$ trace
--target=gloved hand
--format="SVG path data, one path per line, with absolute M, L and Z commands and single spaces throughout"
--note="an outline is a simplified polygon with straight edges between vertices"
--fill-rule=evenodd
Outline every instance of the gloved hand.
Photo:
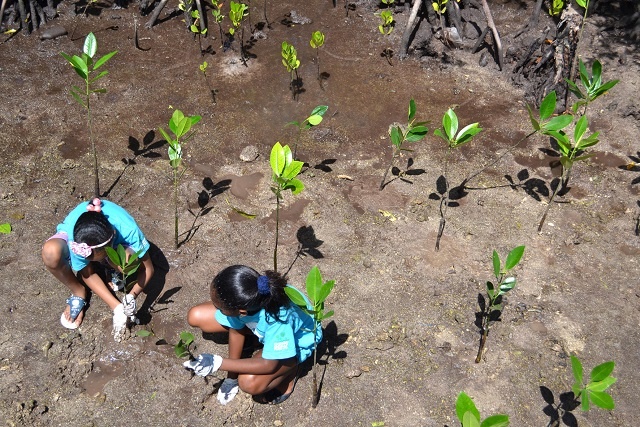
M 183 363 L 183 365 L 185 368 L 193 370 L 195 374 L 199 376 L 204 377 L 211 374 L 219 369 L 221 365 L 223 360 L 221 356 L 203 353 L 194 360 L 190 360 Z
M 136 312 L 136 301 L 134 296 L 130 294 L 126 294 L 123 299 L 124 313 L 127 316 L 134 316 Z
M 113 311 L 113 333 L 115 342 L 120 342 L 124 336 L 126 331 L 127 323 L 127 316 L 124 312 L 124 308 L 123 304 L 119 304 Z
M 110 281 L 112 289 L 115 291 L 120 291 L 124 288 L 125 284 L 124 279 L 123 281 L 119 272 L 115 270 L 110 270 L 111 276 L 111 281 Z
M 239 390 L 238 380 L 234 379 L 226 378 L 221 385 L 218 391 L 217 400 L 223 405 L 225 405 L 235 398 Z

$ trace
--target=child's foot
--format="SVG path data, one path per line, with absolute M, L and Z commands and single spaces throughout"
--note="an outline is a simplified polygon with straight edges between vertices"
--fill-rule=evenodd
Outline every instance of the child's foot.
M 268 391 L 264 393 L 258 398 L 258 402 L 266 404 L 272 404 L 276 405 L 286 401 L 294 390 L 298 379 L 298 373 L 296 369 L 293 373 L 285 378 L 280 385 L 275 388 Z

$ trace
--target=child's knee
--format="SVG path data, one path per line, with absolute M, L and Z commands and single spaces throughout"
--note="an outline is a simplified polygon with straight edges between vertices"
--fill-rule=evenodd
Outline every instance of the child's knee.
M 246 375 L 239 375 L 238 380 L 239 388 L 246 393 L 253 395 L 257 395 L 263 393 L 265 387 L 263 383 L 259 380 L 258 376 L 254 375 L 244 374 Z
M 41 254 L 43 262 L 47 268 L 54 269 L 59 267 L 61 260 L 62 256 L 62 252 L 60 246 L 54 242 L 48 240 L 43 246 Z
M 190 309 L 189 310 L 187 314 L 187 321 L 190 326 L 194 327 L 198 327 L 201 325 L 202 319 L 202 314 L 199 306 L 195 306 Z

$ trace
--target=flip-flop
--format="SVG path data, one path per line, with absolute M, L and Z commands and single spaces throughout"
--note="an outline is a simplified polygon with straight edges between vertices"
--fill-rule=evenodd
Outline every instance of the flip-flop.
M 283 393 L 277 389 L 273 389 L 268 391 L 262 395 L 262 399 L 260 399 L 261 404 L 262 403 L 276 405 L 280 404 L 287 400 L 293 392 L 297 383 L 299 376 L 299 370 L 296 373 L 291 391 L 288 393 Z
M 70 313 L 71 321 L 67 320 L 65 316 L 64 311 L 61 315 L 60 322 L 62 326 L 68 329 L 77 329 L 78 326 L 75 322 L 78 316 L 85 306 L 86 302 L 82 297 L 71 295 L 66 301 L 70 308 Z

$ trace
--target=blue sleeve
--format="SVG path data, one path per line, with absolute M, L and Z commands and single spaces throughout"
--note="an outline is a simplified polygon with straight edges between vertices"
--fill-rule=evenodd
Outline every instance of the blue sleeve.
M 235 317 L 230 317 L 223 314 L 220 310 L 216 309 L 215 314 L 215 319 L 220 325 L 234 329 L 239 330 L 244 328 L 245 324 Z
M 144 256 L 151 246 L 134 219 L 125 209 L 114 203 L 103 199 L 103 212 L 116 231 L 117 236 L 113 246 L 115 247 L 121 243 L 125 246 L 131 248 L 134 252 L 139 253 L 140 257 Z

